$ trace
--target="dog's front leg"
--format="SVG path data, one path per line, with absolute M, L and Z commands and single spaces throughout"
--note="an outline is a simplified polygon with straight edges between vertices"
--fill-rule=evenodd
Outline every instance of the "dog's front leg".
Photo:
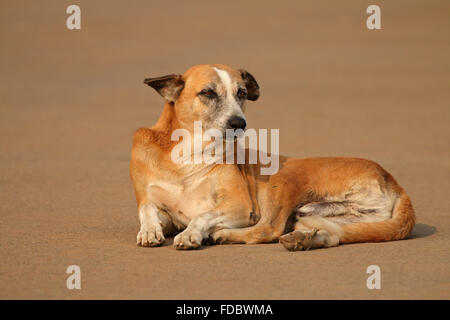
M 225 228 L 236 228 L 248 225 L 248 220 L 242 215 L 237 214 L 233 215 L 224 215 L 223 213 L 210 212 L 201 214 L 192 219 L 185 230 L 177 235 L 174 239 L 174 243 L 173 244 L 176 249 L 184 250 L 189 249 L 195 249 L 200 247 L 203 240 L 208 238 L 213 229 L 214 230 Z
M 185 230 L 177 235 L 174 239 L 174 243 L 173 244 L 176 249 L 184 250 L 189 249 L 195 249 L 200 247 L 203 240 L 209 236 L 209 231 L 211 227 L 221 222 L 220 216 L 218 214 L 209 212 L 207 213 L 201 214 L 192 219 Z
M 137 244 L 145 247 L 149 246 L 152 247 L 159 246 L 163 244 L 165 240 L 163 230 L 163 220 L 162 222 L 158 213 L 158 209 L 153 203 L 147 203 L 140 206 L 139 211 L 139 217 L 141 226 L 139 232 L 137 236 Z

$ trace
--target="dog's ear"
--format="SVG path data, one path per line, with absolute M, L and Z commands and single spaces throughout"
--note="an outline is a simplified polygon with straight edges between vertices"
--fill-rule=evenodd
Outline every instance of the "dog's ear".
M 241 76 L 245 83 L 247 90 L 248 94 L 247 95 L 247 99 L 253 101 L 257 100 L 260 94 L 258 82 L 255 79 L 250 73 L 243 69 L 240 69 Z
M 165 76 L 153 78 L 148 78 L 144 79 L 144 83 L 150 86 L 155 89 L 158 93 L 168 101 L 174 103 L 177 99 L 184 87 L 184 82 L 181 75 L 172 74 Z

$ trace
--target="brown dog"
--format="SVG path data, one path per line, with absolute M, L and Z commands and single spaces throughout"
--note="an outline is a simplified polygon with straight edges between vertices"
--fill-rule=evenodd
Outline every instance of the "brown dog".
M 203 130 L 213 128 L 225 134 L 226 129 L 245 129 L 244 103 L 246 99 L 255 101 L 259 96 L 259 87 L 253 76 L 244 70 L 236 70 L 224 65 L 200 65 L 190 68 L 185 74 L 146 79 L 145 83 L 157 90 L 166 100 L 162 115 L 152 128 L 141 128 L 134 134 L 130 170 L 135 190 L 141 226 L 137 238 L 137 244 L 144 246 L 159 246 L 165 241 L 164 236 L 184 230 L 174 238 L 175 249 L 192 249 L 200 247 L 204 239 L 219 243 L 259 243 L 279 241 L 289 250 L 300 250 L 336 246 L 341 243 L 376 242 L 402 239 L 409 235 L 415 223 L 415 216 L 409 197 L 388 172 L 372 161 L 353 158 L 319 158 L 299 159 L 279 157 L 279 172 L 272 175 L 260 175 L 262 164 L 190 163 L 175 163 L 170 156 L 178 142 L 172 139 L 172 133 L 178 128 L 194 133 L 194 122 L 201 121 Z

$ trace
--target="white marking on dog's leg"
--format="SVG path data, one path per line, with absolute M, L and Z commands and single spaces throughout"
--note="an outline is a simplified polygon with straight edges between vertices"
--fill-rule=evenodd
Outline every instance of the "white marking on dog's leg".
M 140 230 L 137 236 L 137 244 L 144 246 L 158 246 L 162 244 L 165 240 L 162 228 L 162 223 L 158 215 L 158 208 L 153 204 L 149 203 L 141 206 L 139 210 L 139 217 L 141 225 Z

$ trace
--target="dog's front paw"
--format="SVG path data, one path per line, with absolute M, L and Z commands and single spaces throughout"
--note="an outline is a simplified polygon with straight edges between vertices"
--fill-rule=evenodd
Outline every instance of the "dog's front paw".
M 161 227 L 155 226 L 157 227 L 145 228 L 141 228 L 137 236 L 137 244 L 144 247 L 154 247 L 159 246 L 163 244 L 165 240 Z
M 177 235 L 174 239 L 173 246 L 178 250 L 183 250 L 196 249 L 200 247 L 202 242 L 203 238 L 200 232 L 193 230 L 189 230 L 187 229 Z

